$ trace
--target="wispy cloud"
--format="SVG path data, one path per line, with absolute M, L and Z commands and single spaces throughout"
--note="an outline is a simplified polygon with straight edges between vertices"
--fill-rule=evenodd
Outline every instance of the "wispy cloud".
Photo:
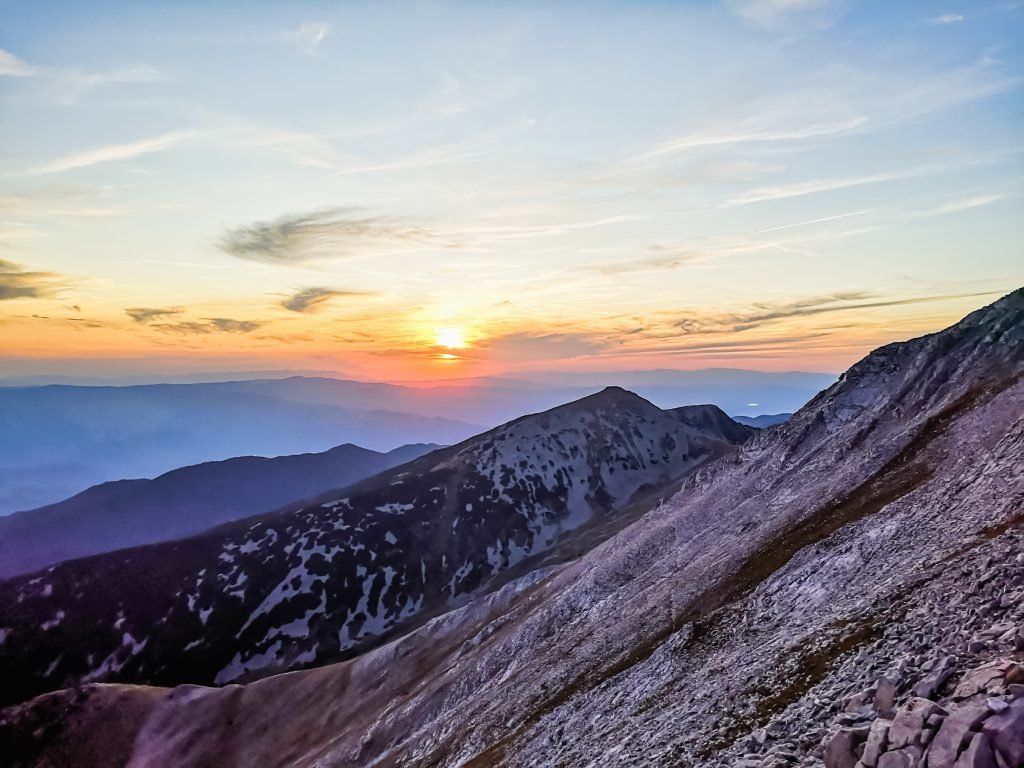
M 692 149 L 722 145 L 793 141 L 833 135 L 856 130 L 868 122 L 868 118 L 860 115 L 839 120 L 808 125 L 775 126 L 769 125 L 775 119 L 766 115 L 746 120 L 746 125 L 698 130 L 663 142 L 649 151 L 636 156 L 632 160 L 641 162 L 660 159 Z
M 782 225 L 760 230 L 756 233 L 761 234 L 784 230 L 833 221 L 867 214 L 872 212 L 872 208 L 840 214 Z
M 281 304 L 284 308 L 294 312 L 301 313 L 313 312 L 332 299 L 342 297 L 356 297 L 372 295 L 370 291 L 350 290 L 344 290 L 322 287 L 309 287 L 300 290 L 283 300 Z
M 21 298 L 47 298 L 56 294 L 65 285 L 62 276 L 54 272 L 28 270 L 17 264 L 0 258 L 0 300 L 11 300 Z
M 585 331 L 548 333 L 538 332 L 519 332 L 495 336 L 474 347 L 475 351 L 459 354 L 474 356 L 492 357 L 507 361 L 514 361 L 548 359 L 565 359 L 598 353 L 608 348 L 611 343 L 597 334 Z
M 930 18 L 928 23 L 935 25 L 944 25 L 956 23 L 964 21 L 965 17 L 961 14 L 957 13 L 949 13 Z
M 243 139 L 249 146 L 268 149 L 282 154 L 298 165 L 309 167 L 336 169 L 341 165 L 341 159 L 332 145 L 322 137 L 307 133 L 283 130 L 258 130 Z
M 33 75 L 37 73 L 37 69 L 6 50 L 0 49 L 0 76 L 24 77 Z
M 52 174 L 114 161 L 126 160 L 166 150 L 193 138 L 198 134 L 193 131 L 178 131 L 151 138 L 128 143 L 110 145 L 67 155 L 31 169 L 30 174 Z
M 369 215 L 356 207 L 336 207 L 300 214 L 287 215 L 268 222 L 262 221 L 228 230 L 217 242 L 217 246 L 230 255 L 247 260 L 279 264 L 296 264 L 323 257 L 352 255 L 362 246 L 372 243 L 422 242 L 436 240 L 435 235 L 430 230 L 398 220 Z
M 167 79 L 163 73 L 150 66 L 131 66 L 106 70 L 90 71 L 77 69 L 61 70 L 46 70 L 45 74 L 49 76 L 50 84 L 45 90 L 53 98 L 61 104 L 73 104 L 90 91 L 108 85 L 158 83 Z
M 729 198 L 723 207 L 729 207 L 745 205 L 766 201 L 790 198 L 830 191 L 909 178 L 921 175 L 927 171 L 923 169 L 909 170 L 839 178 L 820 179 L 786 185 L 756 188 Z
M 145 324 L 154 319 L 184 313 L 184 307 L 167 307 L 163 308 L 141 307 L 135 308 L 127 308 L 123 311 L 136 323 Z
M 596 272 L 605 275 L 615 275 L 648 270 L 672 269 L 704 260 L 707 254 L 695 248 L 684 246 L 653 245 L 646 248 L 640 257 L 619 261 L 598 263 L 585 267 L 586 271 Z
M 742 18 L 764 27 L 774 27 L 797 16 L 805 16 L 811 13 L 817 21 L 817 15 L 829 9 L 830 4 L 828 0 L 726 0 L 726 6 Z
M 310 55 L 318 55 L 319 47 L 329 34 L 330 26 L 323 22 L 302 23 L 298 29 L 284 32 L 285 38 L 295 43 L 306 53 Z
M 896 297 L 890 298 L 863 291 L 844 291 L 781 302 L 755 302 L 747 309 L 735 312 L 717 313 L 688 313 L 676 320 L 676 327 L 685 334 L 736 333 L 753 329 L 765 324 L 786 319 L 858 310 L 900 306 L 993 295 L 992 292 L 947 294 L 900 298 Z
M 204 335 L 214 333 L 226 333 L 239 334 L 250 333 L 257 330 L 265 325 L 263 321 L 241 320 L 229 318 L 207 318 L 200 321 L 185 321 L 173 323 L 156 323 L 148 326 L 165 333 L 183 335 Z
M 969 210 L 987 206 L 1004 199 L 1004 194 L 991 194 L 973 195 L 950 201 L 937 206 L 931 209 L 912 214 L 916 217 L 926 217 L 937 216 Z

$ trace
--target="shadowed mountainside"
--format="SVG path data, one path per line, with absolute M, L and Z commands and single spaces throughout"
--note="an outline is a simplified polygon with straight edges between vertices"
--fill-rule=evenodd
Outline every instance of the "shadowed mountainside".
M 71 498 L 45 507 L 0 518 L 0 579 L 31 572 L 60 561 L 193 535 L 236 518 L 276 509 L 358 481 L 436 449 L 437 445 L 408 445 L 383 453 L 348 444 L 320 453 L 269 458 L 249 456 L 188 466 L 151 479 L 123 480 L 97 485 Z

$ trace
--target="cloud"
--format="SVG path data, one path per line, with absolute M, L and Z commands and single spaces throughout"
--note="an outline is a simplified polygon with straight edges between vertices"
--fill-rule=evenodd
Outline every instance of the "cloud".
M 340 161 L 338 154 L 332 146 L 322 138 L 312 134 L 283 130 L 257 130 L 244 140 L 253 147 L 268 149 L 282 154 L 298 165 L 308 167 L 335 169 L 339 167 Z
M 349 296 L 364 296 L 371 295 L 371 292 L 355 290 L 341 290 L 323 287 L 310 287 L 299 290 L 291 296 L 283 300 L 281 304 L 284 308 L 297 313 L 313 312 L 326 302 L 334 298 Z
M 319 47 L 328 35 L 330 28 L 326 22 L 303 23 L 298 29 L 285 32 L 284 37 L 294 42 L 306 53 L 310 55 L 318 55 Z
M 36 75 L 37 69 L 25 62 L 6 50 L 0 49 L 0 76 L 22 77 Z
M 129 143 L 112 145 L 67 155 L 30 170 L 32 174 L 51 174 L 113 161 L 132 159 L 141 156 L 165 150 L 195 137 L 198 133 L 191 131 L 178 131 L 151 138 Z
M 725 4 L 734 13 L 748 21 L 767 28 L 775 27 L 795 16 L 810 16 L 817 21 L 821 21 L 821 13 L 829 9 L 830 3 L 826 0 L 726 0 Z
M 64 286 L 62 277 L 56 273 L 41 271 L 29 271 L 12 262 L 0 259 L 0 301 L 22 298 L 47 298 L 54 295 Z
M 821 179 L 779 186 L 756 188 L 729 198 L 723 207 L 731 207 L 808 195 L 816 193 L 915 177 L 925 173 L 923 169 L 882 173 L 853 177 Z
M 587 332 L 542 333 L 530 332 L 517 332 L 494 337 L 473 346 L 486 357 L 509 361 L 544 359 L 565 359 L 598 353 L 608 348 L 610 343 L 595 334 Z M 460 356 L 467 356 L 471 353 L 460 352 Z
M 1004 199 L 1006 197 L 1001 194 L 986 194 L 984 195 L 975 195 L 948 202 L 926 211 L 922 211 L 912 215 L 915 217 L 924 217 L 939 216 L 987 206 Z
M 641 271 L 663 269 L 672 269 L 703 260 L 708 255 L 696 249 L 683 246 L 652 245 L 645 249 L 645 255 L 640 257 L 621 261 L 600 263 L 585 267 L 585 270 L 606 275 L 616 275 Z
M 838 134 L 856 130 L 868 122 L 868 117 L 857 115 L 852 117 L 806 125 L 766 125 L 774 119 L 764 116 L 748 119 L 744 125 L 705 129 L 689 133 L 662 142 L 649 151 L 636 156 L 632 160 L 640 162 L 660 159 L 692 149 L 735 144 L 794 141 Z
M 433 240 L 434 234 L 425 229 L 394 220 L 367 215 L 356 207 L 336 207 L 300 214 L 286 215 L 268 222 L 262 221 L 228 230 L 216 243 L 221 250 L 240 259 L 277 264 L 296 264 L 323 257 L 352 255 L 360 246 L 375 242 L 420 242 Z
M 768 228 L 756 231 L 760 234 L 766 233 L 800 227 L 842 219 L 871 213 L 873 209 L 865 209 L 856 211 L 798 222 Z
M 950 294 L 903 298 L 887 298 L 863 291 L 842 291 L 783 302 L 757 302 L 752 304 L 749 309 L 738 312 L 700 315 L 689 314 L 676 320 L 675 326 L 687 335 L 702 334 L 736 333 L 748 330 L 779 320 L 855 310 L 900 306 L 992 295 L 994 292 Z
M 934 25 L 946 25 L 961 22 L 965 20 L 965 18 L 962 14 L 950 13 L 931 18 L 927 22 Z
M 139 307 L 135 308 L 126 308 L 124 311 L 131 319 L 137 323 L 145 324 L 156 318 L 179 314 L 185 310 L 181 307 L 154 308 L 144 307 Z
M 227 318 L 210 318 L 209 323 L 217 329 L 223 332 L 232 333 L 248 333 L 256 330 L 265 324 L 259 321 L 243 321 Z
M 105 85 L 151 83 L 162 82 L 167 79 L 164 74 L 152 67 L 146 66 L 136 66 L 98 71 L 85 71 L 77 69 L 63 70 L 47 70 L 45 74 L 49 75 L 52 81 L 47 90 L 56 101 L 63 104 L 72 104 L 88 92 Z
M 239 320 L 228 318 L 207 318 L 201 321 L 185 321 L 174 323 L 165 323 L 153 324 L 149 326 L 162 332 L 183 335 L 202 335 L 214 333 L 233 333 L 238 334 L 254 332 L 266 324 L 261 321 Z

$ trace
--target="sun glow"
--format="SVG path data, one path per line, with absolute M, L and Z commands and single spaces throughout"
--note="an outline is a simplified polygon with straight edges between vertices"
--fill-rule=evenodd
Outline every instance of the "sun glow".
M 449 326 L 440 328 L 435 331 L 435 341 L 438 346 L 450 349 L 461 349 L 467 346 L 463 329 L 453 326 Z

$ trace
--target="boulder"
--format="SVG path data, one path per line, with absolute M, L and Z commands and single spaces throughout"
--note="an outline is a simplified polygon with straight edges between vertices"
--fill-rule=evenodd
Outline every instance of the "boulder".
M 983 698 L 966 702 L 949 713 L 943 721 L 929 747 L 928 764 L 929 768 L 942 768 L 952 766 L 972 734 L 991 712 Z
M 887 752 L 881 756 L 876 768 L 914 768 L 920 759 L 922 754 L 921 748 L 917 746 L 912 745 L 893 751 Z
M 927 675 L 917 682 L 912 691 L 913 695 L 922 698 L 934 698 L 935 694 L 950 676 L 955 668 L 955 657 L 947 656 L 933 666 Z
M 1002 687 L 1007 669 L 1012 665 L 1006 661 L 995 661 L 968 671 L 957 686 L 953 695 L 956 700 L 966 699 L 979 693 L 993 693 Z
M 955 761 L 954 768 L 998 768 L 989 737 L 984 733 L 975 733 L 971 739 L 967 748 Z
M 858 760 L 856 748 L 864 741 L 868 733 L 868 728 L 841 728 L 827 735 L 823 741 L 824 751 L 823 757 L 826 768 L 854 768 Z
M 926 721 L 933 715 L 946 713 L 944 709 L 934 702 L 920 697 L 913 697 L 904 704 L 896 714 L 890 727 L 888 737 L 891 749 L 897 749 L 907 746 L 921 744 Z
M 896 685 L 887 678 L 881 676 L 876 683 L 873 699 L 873 703 L 875 710 L 880 717 L 891 719 L 894 715 L 895 709 Z
M 1015 699 L 1005 711 L 991 716 L 982 724 L 982 732 L 989 736 L 994 748 L 1010 766 L 1019 766 L 1024 765 L 1024 699 Z
M 866 768 L 875 768 L 880 757 L 885 751 L 888 745 L 888 734 L 892 721 L 880 718 L 873 722 L 869 731 L 861 758 L 861 761 Z

